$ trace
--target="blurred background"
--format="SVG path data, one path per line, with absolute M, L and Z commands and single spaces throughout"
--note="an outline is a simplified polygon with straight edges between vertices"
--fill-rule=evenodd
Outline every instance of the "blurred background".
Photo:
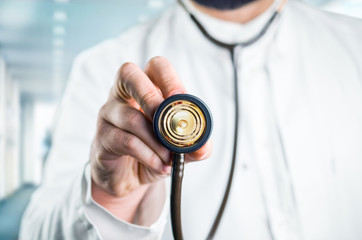
M 175 4 L 175 0 L 44 0 L 0 0 L 0 239 L 16 239 L 22 214 L 32 193 L 41 182 L 44 162 L 51 145 L 52 126 L 57 108 L 67 81 L 73 58 L 81 51 L 105 39 L 119 35 L 126 28 L 137 23 L 156 17 L 168 6 Z M 303 0 L 307 3 L 326 10 L 348 15 L 362 19 L 362 0 Z

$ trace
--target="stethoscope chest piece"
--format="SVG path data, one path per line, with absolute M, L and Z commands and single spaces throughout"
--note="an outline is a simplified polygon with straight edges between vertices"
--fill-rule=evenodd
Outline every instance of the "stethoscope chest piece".
M 185 158 L 185 154 L 193 152 L 199 149 L 206 143 L 210 136 L 212 128 L 212 119 L 210 111 L 204 102 L 198 98 L 194 96 L 186 94 L 178 94 L 170 97 L 160 104 L 154 115 L 153 124 L 154 132 L 160 143 L 173 153 L 172 160 L 171 187 L 171 196 L 170 200 L 171 214 L 171 224 L 175 240 L 183 240 L 181 222 L 181 192 Z
M 210 111 L 204 102 L 195 96 L 186 94 L 178 94 L 168 98 L 159 106 L 154 115 L 153 124 L 154 132 L 159 141 L 168 149 L 172 152 L 181 154 L 182 153 L 190 153 L 195 151 L 202 147 L 207 141 L 211 133 L 212 127 L 212 119 Z

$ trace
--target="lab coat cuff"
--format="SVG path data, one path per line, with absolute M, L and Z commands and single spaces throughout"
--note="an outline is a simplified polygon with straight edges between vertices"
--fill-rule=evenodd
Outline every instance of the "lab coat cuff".
M 118 218 L 102 206 L 95 202 L 91 194 L 91 189 L 92 185 L 90 164 L 87 163 L 84 170 L 83 179 L 86 184 L 82 184 L 83 188 L 84 195 L 83 203 L 85 210 L 85 214 L 87 218 L 92 224 L 96 229 L 102 239 L 106 240 L 111 239 L 119 239 L 123 238 L 130 239 L 160 239 L 167 221 L 169 201 L 166 194 L 165 204 L 164 205 L 161 213 L 157 221 L 148 227 L 134 224 L 130 223 Z M 166 193 L 169 192 L 165 188 Z

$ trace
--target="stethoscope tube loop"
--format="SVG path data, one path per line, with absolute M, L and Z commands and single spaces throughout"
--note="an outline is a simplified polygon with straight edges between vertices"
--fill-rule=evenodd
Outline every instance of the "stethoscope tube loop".
M 233 178 L 236 161 L 238 140 L 238 129 L 240 117 L 239 108 L 238 80 L 236 48 L 238 47 L 247 47 L 255 43 L 264 36 L 273 22 L 285 6 L 287 0 L 281 0 L 281 2 L 269 20 L 258 34 L 253 38 L 248 41 L 230 44 L 222 42 L 212 37 L 195 17 L 187 8 L 181 0 L 178 0 L 179 4 L 183 7 L 205 38 L 218 46 L 229 50 L 233 68 L 234 84 L 235 116 L 234 129 L 234 142 L 231 166 L 227 184 L 225 191 L 224 196 L 215 219 L 208 235 L 206 239 L 209 240 L 213 239 L 218 227 L 228 200 Z M 173 235 L 176 240 L 183 240 L 181 217 L 181 195 L 184 164 L 184 152 L 191 152 L 201 147 L 207 140 L 205 140 L 193 149 L 188 149 L 189 151 L 182 150 L 181 148 L 169 145 L 159 132 L 159 126 L 158 121 L 160 116 L 157 110 L 154 118 L 154 127 L 156 136 L 164 146 L 174 152 L 172 160 L 171 189 L 170 205 L 171 209 L 171 222 Z M 165 106 L 170 100 L 166 99 L 161 108 Z M 208 134 L 207 139 L 211 132 L 211 128 L 207 133 Z M 211 121 L 211 117 L 206 121 Z M 205 112 L 208 112 L 207 106 Z

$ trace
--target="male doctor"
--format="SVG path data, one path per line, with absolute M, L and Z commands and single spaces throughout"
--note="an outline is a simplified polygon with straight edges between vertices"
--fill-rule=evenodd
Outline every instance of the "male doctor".
M 57 120 L 52 149 L 46 166 L 44 182 L 33 196 L 22 221 L 21 239 L 172 239 L 168 217 L 169 207 L 167 179 L 170 173 L 170 153 L 156 141 L 152 131 L 151 120 L 156 108 L 165 98 L 178 93 L 191 93 L 203 99 L 210 107 L 214 120 L 214 129 L 211 141 L 195 153 L 187 155 L 187 161 L 196 163 L 186 164 L 183 189 L 182 216 L 185 239 L 205 239 L 222 199 L 232 156 L 235 112 L 233 70 L 229 50 L 215 44 L 204 36 L 185 9 L 193 14 L 209 35 L 221 42 L 230 43 L 246 42 L 259 34 L 282 3 L 278 0 L 183 0 L 184 6 L 175 4 L 158 19 L 131 29 L 117 38 L 108 40 L 86 51 L 77 57 Z M 362 239 L 362 23 L 354 19 L 317 10 L 297 1 L 290 0 L 262 37 L 249 46 L 238 45 L 234 50 L 237 73 L 240 118 L 238 135 L 237 158 L 234 180 L 226 209 L 215 238 L 220 239 L 276 240 L 307 239 L 349 240 Z

